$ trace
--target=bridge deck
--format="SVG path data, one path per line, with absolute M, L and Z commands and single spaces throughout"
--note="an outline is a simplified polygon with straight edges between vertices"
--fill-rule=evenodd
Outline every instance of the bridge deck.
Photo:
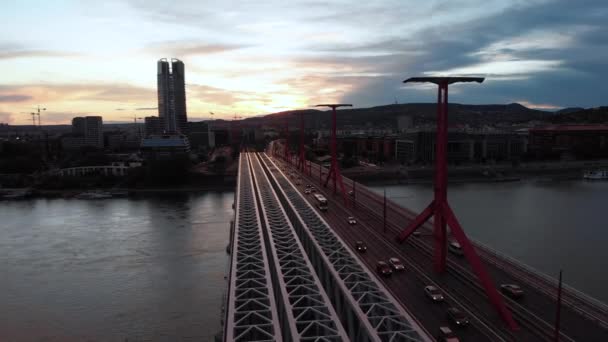
M 428 334 L 419 324 L 389 292 L 359 259 L 343 240 L 333 232 L 328 223 L 319 215 L 281 171 L 266 155 L 262 154 L 262 160 L 266 167 L 278 193 L 282 194 L 283 204 L 297 230 L 298 234 L 311 258 L 327 292 L 333 294 L 332 299 L 337 311 L 341 316 L 350 337 L 354 341 L 429 341 Z
M 489 318 L 493 317 L 493 311 L 487 311 L 481 302 L 485 301 L 485 296 L 480 292 L 478 283 L 465 260 L 453 256 L 449 257 L 448 275 L 437 278 L 430 267 L 432 247 L 431 227 L 428 225 L 420 238 L 413 237 L 406 243 L 400 246 L 393 241 L 394 236 L 403 229 L 416 214 L 387 199 L 387 225 L 385 234 L 383 227 L 383 198 L 378 194 L 357 183 L 355 194 L 355 203 L 344 206 L 340 193 L 333 197 L 329 191 L 320 186 L 330 200 L 330 210 L 334 210 L 331 203 L 343 207 L 342 220 L 348 215 L 353 215 L 365 223 L 365 230 L 375 231 L 374 239 L 380 238 L 399 250 L 418 265 L 428 265 L 426 273 L 444 285 L 448 291 L 466 293 L 463 297 L 470 298 L 468 307 Z M 475 244 L 492 276 L 500 283 L 517 283 L 527 292 L 523 301 L 515 301 L 505 297 L 525 331 L 532 333 L 528 338 L 522 337 L 520 332 L 511 338 L 518 340 L 528 339 L 550 339 L 553 333 L 553 322 L 555 311 L 556 282 L 552 279 L 537 273 L 532 269 L 512 259 L 505 257 L 478 243 Z M 561 340 L 602 341 L 608 340 L 608 331 L 606 323 L 608 311 L 605 305 L 570 288 L 565 288 L 562 315 L 562 329 Z M 319 182 L 319 172 L 328 172 L 325 168 L 312 164 L 312 177 L 302 175 L 311 183 Z M 353 181 L 344 177 L 346 192 L 353 190 Z M 332 226 L 341 224 L 332 221 Z M 509 335 L 505 334 L 503 338 L 509 339 Z M 294 167 L 291 172 L 299 172 Z

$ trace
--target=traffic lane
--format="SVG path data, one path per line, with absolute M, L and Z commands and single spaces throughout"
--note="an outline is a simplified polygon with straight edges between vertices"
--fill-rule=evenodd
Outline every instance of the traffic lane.
M 440 326 L 450 325 L 446 317 L 446 310 L 450 300 L 443 303 L 432 303 L 424 294 L 423 289 L 427 284 L 412 274 L 411 266 L 407 272 L 410 276 L 406 277 L 406 272 L 394 273 L 394 277 L 377 277 L 384 285 L 399 301 L 407 306 L 407 310 L 420 321 L 433 336 L 438 330 Z M 390 257 L 395 255 L 386 255 L 387 247 L 382 240 L 371 238 L 366 230 L 356 226 L 351 226 L 346 222 L 343 214 L 335 214 L 338 207 L 330 205 L 328 212 L 323 214 L 327 221 L 332 227 L 360 257 L 372 272 L 376 273 L 376 263 L 380 260 L 386 261 Z M 457 332 L 459 336 L 468 340 L 479 341 L 491 340 L 474 328 L 478 327 L 474 323 L 468 328 Z M 367 241 L 367 253 L 357 253 L 354 246 L 357 240 Z
M 523 309 L 532 313 L 547 325 L 551 326 L 554 319 L 556 305 L 555 301 L 537 288 L 535 284 L 530 284 L 523 280 L 516 277 L 507 270 L 499 267 L 482 259 L 487 271 L 497 284 L 515 283 L 521 286 L 526 293 L 525 298 L 512 304 L 512 306 L 522 305 Z M 608 341 L 608 330 L 602 328 L 597 324 L 579 314 L 567 306 L 562 306 L 562 332 L 566 335 L 576 340 L 604 341 Z M 476 277 L 473 273 L 468 262 L 465 258 L 451 258 L 451 260 L 469 271 L 472 277 Z M 432 250 L 433 246 L 432 235 L 419 240 L 425 241 L 426 247 Z M 370 202 L 377 205 L 378 201 L 370 199 Z M 509 298 L 504 296 L 508 302 L 514 302 Z M 363 196 L 367 197 L 365 193 Z
M 385 286 L 433 335 L 438 331 L 439 327 L 448 325 L 454 327 L 447 321 L 446 310 L 451 302 L 449 298 L 442 304 L 432 303 L 424 294 L 423 289 L 428 283 L 421 280 L 419 276 L 402 277 L 406 274 L 399 274 L 400 277 L 388 278 L 378 277 Z M 321 212 L 317 210 L 327 221 L 332 227 L 353 249 L 357 240 L 366 241 L 368 249 L 367 253 L 357 253 L 372 272 L 376 272 L 376 263 L 380 260 L 385 261 L 396 255 L 386 253 L 391 250 L 384 240 L 371 236 L 367 229 L 361 229 L 358 224 L 351 227 L 346 220 L 347 214 L 331 201 L 327 212 Z M 457 329 L 458 335 L 466 340 L 477 341 L 490 341 L 491 339 L 481 332 L 474 317 L 469 317 L 472 321 L 471 326 L 465 329 Z M 412 267 L 408 267 L 405 259 L 400 257 L 410 271 L 406 273 L 413 274 Z M 312 197 L 308 197 L 309 203 L 315 204 Z
M 531 312 L 550 327 L 553 325 L 557 303 L 541 291 L 535 286 L 515 278 L 507 271 L 482 260 L 488 272 L 497 285 L 503 284 L 514 283 L 520 286 L 525 293 L 523 298 L 519 300 L 514 300 L 506 296 L 504 296 L 508 302 L 515 303 L 511 306 L 519 304 L 526 310 Z M 579 341 L 608 341 L 608 329 L 604 329 L 600 326 L 582 316 L 566 306 L 562 306 L 561 317 L 561 325 L 560 329 L 564 334 L 573 339 Z M 472 274 L 471 268 L 466 259 L 462 257 L 450 257 L 452 261 L 467 269 Z M 424 241 L 428 248 L 432 248 L 432 237 L 423 237 L 420 241 Z
M 460 275 L 460 271 L 454 269 L 452 265 L 448 263 L 448 272 L 457 272 L 452 277 L 447 277 L 433 278 L 437 281 L 447 286 L 451 289 L 459 293 L 463 301 L 469 301 L 471 306 L 476 308 L 482 312 L 486 312 L 491 314 L 492 326 L 502 327 L 507 329 L 502 320 L 497 314 L 493 306 L 489 303 L 485 294 L 477 285 L 476 276 L 469 270 L 464 277 L 453 278 Z M 423 251 L 413 245 L 418 242 L 419 238 L 413 237 L 408 243 L 402 244 L 402 248 L 412 255 L 417 257 L 417 262 L 426 267 L 427 271 L 434 277 L 438 277 L 435 273 L 432 266 L 432 249 L 428 245 Z M 539 338 L 531 331 L 522 329 L 515 334 L 518 340 L 536 340 Z M 397 234 L 398 230 L 392 222 L 389 222 L 388 236 L 391 238 Z M 451 261 L 451 255 L 449 254 L 447 259 Z M 364 208 L 359 211 L 366 211 Z
M 486 317 L 487 321 L 485 323 L 502 332 L 506 338 L 510 338 L 514 340 L 523 341 L 529 340 L 533 341 L 539 338 L 530 332 L 525 331 L 516 334 L 516 338 L 506 327 L 500 317 L 496 314 L 494 309 L 488 302 L 484 294 L 477 289 L 471 286 L 469 282 L 463 284 L 463 280 L 451 278 L 435 277 L 435 281 L 443 286 L 448 285 L 450 290 L 458 293 L 457 297 L 460 302 L 466 303 L 469 308 L 473 309 L 473 312 L 480 312 L 491 313 L 491 316 Z M 417 263 L 427 266 L 425 273 L 435 275 L 435 273 L 430 262 L 433 258 L 428 255 L 422 254 L 418 249 L 413 249 L 408 253 L 416 253 L 421 257 L 417 259 Z M 378 225 L 380 224 L 376 218 L 370 216 L 372 221 L 367 223 L 376 228 L 370 228 L 380 232 Z M 367 219 L 364 214 L 365 208 L 357 211 L 360 221 Z M 386 242 L 390 244 L 395 244 L 392 238 L 394 233 L 387 231 L 389 236 Z M 387 239 L 386 235 L 382 234 L 380 238 Z M 474 297 L 474 300 L 469 299 Z
M 402 303 L 406 304 L 409 310 L 433 335 L 437 332 L 440 326 L 450 325 L 446 317 L 446 311 L 449 301 L 439 304 L 431 302 L 424 294 L 423 289 L 428 283 L 423 281 L 417 276 L 411 276 L 411 266 L 410 270 L 389 278 L 380 277 L 380 280 L 391 293 Z M 394 255 L 386 255 L 387 247 L 384 241 L 370 236 L 368 230 L 360 229 L 359 225 L 351 226 L 346 222 L 346 216 L 344 212 L 338 213 L 341 208 L 330 201 L 328 212 L 319 212 L 334 229 L 353 249 L 357 240 L 366 241 L 368 245 L 368 252 L 358 254 L 368 267 L 374 272 L 378 260 L 386 260 Z M 475 328 L 475 323 L 467 329 L 457 332 L 460 336 L 469 340 L 480 341 L 491 340 Z M 306 198 L 314 207 L 315 203 L 311 196 Z M 403 277 L 406 272 L 410 273 L 410 277 Z
M 376 230 L 381 238 L 385 240 L 387 244 L 391 244 L 402 251 L 402 255 L 406 255 L 411 258 L 420 267 L 424 268 L 424 273 L 428 276 L 435 282 L 446 289 L 470 310 L 474 312 L 485 312 L 483 321 L 494 329 L 500 331 L 504 338 L 520 341 L 533 341 L 539 339 L 535 336 L 526 332 L 519 332 L 514 334 L 505 326 L 500 317 L 496 314 L 494 309 L 488 302 L 484 295 L 480 293 L 468 283 L 466 283 L 449 275 L 437 275 L 434 271 L 432 263 L 432 256 L 424 253 L 409 244 L 401 245 L 396 244 L 393 239 L 394 233 L 390 230 L 383 234 L 377 220 L 371 219 L 377 223 L 375 228 L 369 228 Z M 359 219 L 364 221 L 368 218 L 360 209 L 359 214 Z

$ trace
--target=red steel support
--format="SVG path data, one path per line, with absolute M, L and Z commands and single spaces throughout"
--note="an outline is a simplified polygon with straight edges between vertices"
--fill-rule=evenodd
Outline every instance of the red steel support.
M 336 109 L 338 107 L 352 107 L 352 104 L 322 104 L 315 107 L 328 107 L 332 108 L 332 126 L 330 147 L 331 153 L 331 164 L 324 185 L 326 188 L 330 179 L 332 179 L 333 185 L 333 193 L 336 194 L 337 192 L 337 185 L 339 184 L 341 190 L 345 205 L 347 204 L 347 197 L 338 164 L 337 157 L 336 127 L 337 126 Z
M 452 234 L 461 246 L 465 256 L 481 283 L 489 299 L 504 320 L 512 330 L 518 330 L 518 325 L 513 319 L 502 298 L 484 267 L 473 246 L 462 229 L 447 200 L 447 136 L 448 84 L 460 82 L 483 82 L 484 78 L 466 77 L 421 77 L 408 79 L 403 83 L 414 82 L 430 82 L 438 85 L 438 102 L 435 159 L 434 199 L 397 237 L 398 242 L 402 242 L 406 239 L 432 216 L 434 217 L 434 229 L 433 233 L 435 244 L 434 264 L 435 270 L 439 273 L 445 272 L 447 260 L 447 223 Z
M 285 136 L 284 155 L 284 160 L 287 162 L 289 162 L 289 136 L 288 119 L 286 115 L 285 122 Z
M 302 111 L 300 114 L 300 136 L 299 153 L 298 168 L 304 175 L 305 171 L 305 161 L 304 140 L 304 115 Z

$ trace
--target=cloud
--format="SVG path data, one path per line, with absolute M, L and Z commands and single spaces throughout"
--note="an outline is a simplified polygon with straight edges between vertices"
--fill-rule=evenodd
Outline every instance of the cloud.
M 34 49 L 28 48 L 19 44 L 13 43 L 0 43 L 0 60 L 15 59 L 23 58 L 42 57 L 47 57 L 62 58 L 78 56 L 81 55 L 76 53 L 63 51 L 59 51 L 40 49 Z
M 5 94 L 7 95 L 0 94 L 0 102 L 21 102 L 30 100 L 32 97 L 28 95 L 16 94 Z
M 181 58 L 204 55 L 215 54 L 248 47 L 244 45 L 228 44 L 210 44 L 202 42 L 192 41 L 167 41 L 163 42 L 159 42 L 146 46 L 143 51 L 158 55 L 175 56 Z

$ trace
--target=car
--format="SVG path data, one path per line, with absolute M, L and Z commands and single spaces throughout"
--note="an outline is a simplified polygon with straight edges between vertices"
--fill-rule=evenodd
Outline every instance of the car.
M 432 285 L 429 285 L 424 288 L 425 293 L 428 298 L 435 302 L 439 302 L 444 301 L 444 297 L 440 290 L 436 287 Z
M 388 262 L 389 262 L 390 266 L 396 271 L 404 271 L 405 269 L 404 265 L 403 264 L 398 258 L 394 257 L 390 258 Z
M 316 188 L 312 186 L 311 186 L 310 190 L 313 194 L 314 193 L 316 192 Z
M 383 261 L 379 261 L 376 266 L 377 272 L 381 275 L 385 277 L 387 277 L 391 276 L 392 272 L 391 268 L 387 263 Z
M 459 256 L 463 256 L 464 254 L 461 245 L 457 242 L 454 241 L 450 242 L 448 247 L 449 251 L 455 255 Z
M 313 186 L 310 184 L 306 184 L 305 188 L 306 186 L 306 188 L 310 188 Z
M 352 190 L 348 192 L 348 195 L 352 197 L 354 197 L 355 194 L 353 190 Z
M 350 225 L 354 225 L 358 223 L 357 222 L 355 218 L 351 216 L 350 215 L 347 219 L 347 220 Z
M 305 194 L 310 194 L 311 192 L 312 191 L 308 188 L 306 189 L 305 190 Z
M 415 231 L 411 234 L 416 237 L 420 237 L 421 236 L 421 232 L 419 231 Z
M 447 315 L 450 320 L 459 327 L 464 327 L 468 325 L 469 321 L 465 314 L 459 309 L 455 307 L 451 307 L 447 309 Z
M 515 284 L 501 284 L 500 286 L 501 292 L 510 297 L 514 299 L 517 299 L 523 297 L 524 293 L 524 292 L 521 288 L 521 287 Z
M 439 329 L 438 340 L 436 341 L 449 342 L 458 342 L 460 341 L 453 331 L 450 328 L 446 326 L 441 326 Z
M 359 252 L 362 253 L 366 252 L 367 248 L 367 246 L 362 242 L 364 241 L 356 241 L 355 245 L 355 249 Z

